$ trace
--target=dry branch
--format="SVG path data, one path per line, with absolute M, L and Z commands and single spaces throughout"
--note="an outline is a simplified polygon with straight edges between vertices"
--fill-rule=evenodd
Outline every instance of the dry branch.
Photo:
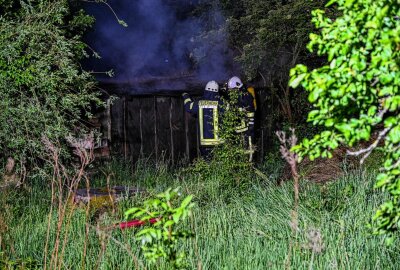
M 356 151 L 352 151 L 348 150 L 347 153 L 347 155 L 354 156 L 358 156 L 363 155 L 362 160 L 361 158 L 360 163 L 363 164 L 364 162 L 369 156 L 372 152 L 372 151 L 378 147 L 380 142 L 384 139 L 387 134 L 391 129 L 391 127 L 387 127 L 389 128 L 386 128 L 380 132 L 379 133 L 378 137 L 369 147 Z
M 290 264 L 292 252 L 293 244 L 292 240 L 296 235 L 299 230 L 298 223 L 298 218 L 299 196 L 299 181 L 300 177 L 298 173 L 297 167 L 298 159 L 298 155 L 290 150 L 294 146 L 297 144 L 297 138 L 295 134 L 295 130 L 292 128 L 290 128 L 292 134 L 289 139 L 286 137 L 286 133 L 282 131 L 277 131 L 276 134 L 281 144 L 280 149 L 282 156 L 290 166 L 292 175 L 294 179 L 294 207 L 291 213 L 291 219 L 290 226 L 292 230 L 292 237 L 290 238 L 289 249 L 288 255 L 286 263 L 286 269 L 290 269 Z

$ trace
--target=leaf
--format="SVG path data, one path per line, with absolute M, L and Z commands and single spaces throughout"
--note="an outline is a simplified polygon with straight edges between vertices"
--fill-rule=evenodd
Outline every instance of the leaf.
M 309 112 L 308 116 L 308 120 L 306 121 L 312 121 L 316 119 L 320 112 L 319 110 L 311 110 L 313 111 Z
M 349 139 L 353 130 L 353 128 L 347 123 L 339 123 L 341 124 L 337 124 L 336 123 L 335 128 L 339 131 L 344 135 L 346 139 Z
M 365 28 L 370 28 L 377 29 L 378 27 L 378 25 L 376 21 L 369 21 L 365 24 Z
M 189 204 L 191 201 L 193 197 L 194 196 L 190 195 L 188 196 L 182 201 L 181 206 L 182 208 L 186 208 Z
M 374 116 L 375 115 L 377 111 L 377 107 L 375 106 L 371 106 L 368 110 L 368 116 Z
M 334 4 L 337 3 L 338 0 L 330 0 L 326 5 L 326 7 L 329 7 Z
M 289 86 L 293 88 L 297 88 L 301 82 L 307 75 L 308 74 L 305 73 L 301 74 L 296 77 L 290 81 Z
M 168 205 L 166 204 L 168 203 L 162 202 L 161 205 L 161 207 L 165 210 L 169 209 Z
M 142 236 L 146 237 L 154 235 L 154 231 L 156 231 L 152 228 L 147 228 L 143 229 L 135 235 L 137 236 L 135 237 L 142 237 Z
M 174 214 L 172 215 L 174 216 L 172 216 L 175 223 L 178 223 L 181 216 L 182 216 L 183 211 L 184 210 L 180 209 Z
M 118 20 L 118 23 L 124 27 L 128 27 L 128 24 L 123 20 Z
M 397 122 L 397 121 L 396 117 L 392 116 L 388 117 L 386 120 L 385 118 L 384 125 L 386 127 L 390 127 L 396 124 Z
M 318 88 L 316 89 L 310 93 L 308 99 L 311 102 L 309 103 L 313 103 L 316 102 L 319 97 L 321 92 L 322 92 L 320 88 L 319 90 Z
M 385 242 L 386 245 L 388 246 L 392 246 L 394 242 L 395 239 L 394 236 L 388 236 L 390 237 L 386 237 Z
M 330 118 L 325 121 L 325 126 L 328 127 L 332 127 L 335 123 L 334 119 Z
M 392 143 L 395 144 L 400 142 L 400 128 L 399 126 L 395 126 L 389 133 L 389 138 Z
M 133 207 L 135 208 L 131 208 L 126 211 L 125 212 L 124 214 L 126 220 L 127 219 L 132 215 L 135 213 L 136 213 L 141 209 L 139 208 Z
M 163 226 L 164 229 L 174 225 L 176 222 L 177 221 L 172 220 L 168 220 Z
M 336 68 L 336 66 L 337 60 L 335 59 L 333 59 L 330 64 L 330 68 L 332 69 Z

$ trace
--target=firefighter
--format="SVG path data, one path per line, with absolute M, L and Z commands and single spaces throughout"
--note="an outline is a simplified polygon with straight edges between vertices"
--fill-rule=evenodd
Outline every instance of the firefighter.
M 236 128 L 236 133 L 241 135 L 244 140 L 244 145 L 249 155 L 249 161 L 252 162 L 254 153 L 254 145 L 253 145 L 255 141 L 254 136 L 254 120 L 256 107 L 255 94 L 254 88 L 250 87 L 246 88 L 239 77 L 235 76 L 230 78 L 228 82 L 227 87 L 229 91 L 239 91 L 239 95 L 237 103 L 239 110 L 244 112 L 245 116 L 244 117 Z
M 195 101 L 194 102 L 187 92 L 183 94 L 185 110 L 198 118 L 198 126 L 200 141 L 200 148 L 201 156 L 208 160 L 211 158 L 211 153 L 214 147 L 222 142 L 218 135 L 219 118 L 221 114 L 222 110 L 222 103 L 219 94 L 219 87 L 217 81 L 211 81 L 206 84 L 203 96 L 201 99 Z

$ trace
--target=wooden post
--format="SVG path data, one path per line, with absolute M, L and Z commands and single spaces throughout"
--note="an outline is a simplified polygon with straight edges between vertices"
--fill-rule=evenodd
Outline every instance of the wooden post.
M 170 139 L 171 143 L 170 144 L 172 163 L 173 165 L 175 162 L 174 143 L 173 128 L 173 123 L 172 125 L 173 118 L 172 120 L 173 115 L 172 112 L 173 108 L 172 97 L 170 97 L 169 100 L 170 104 L 169 115 L 170 135 Z
M 139 117 L 140 121 L 139 125 L 140 129 L 140 158 L 143 158 L 144 155 L 143 150 L 144 146 L 143 145 L 143 125 L 142 112 L 142 108 L 140 105 L 139 113 Z
M 127 139 L 127 132 L 126 128 L 127 124 L 127 118 L 126 116 L 127 112 L 126 99 L 124 96 L 123 101 L 123 124 L 124 148 L 124 155 L 125 161 L 127 158 Z
M 141 102 L 142 125 L 141 124 L 142 132 L 142 140 L 143 156 L 147 158 L 151 156 L 153 159 L 155 156 L 155 128 L 155 124 L 154 101 L 154 97 L 147 96 L 142 98 Z
M 107 99 L 106 107 L 107 127 L 107 138 L 109 143 L 111 143 L 112 137 L 111 128 L 112 130 L 112 125 L 111 120 L 112 122 L 111 113 L 111 103 L 110 99 L 111 98 Z
M 264 127 L 262 127 L 261 130 L 261 143 L 260 156 L 261 154 L 260 160 L 262 163 L 264 156 Z
M 158 97 L 154 96 L 153 100 L 153 104 L 154 122 L 154 131 L 155 137 L 154 135 L 155 149 L 156 161 L 157 163 L 159 158 L 158 147 L 158 141 L 157 120 L 157 98 Z
M 200 145 L 199 130 L 199 126 L 200 125 L 196 124 L 196 136 L 197 152 L 197 157 L 200 157 Z M 199 122 L 199 119 L 198 120 Z
M 185 121 L 185 134 L 186 150 L 186 154 L 189 161 L 190 159 L 190 153 L 189 130 L 189 121 L 188 116 L 184 108 L 184 106 L 182 106 L 183 108 L 184 117 Z

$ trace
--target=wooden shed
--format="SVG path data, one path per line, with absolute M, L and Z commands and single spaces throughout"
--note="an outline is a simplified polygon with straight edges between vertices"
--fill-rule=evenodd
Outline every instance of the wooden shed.
M 113 95 L 118 97 L 110 106 L 107 113 L 103 114 L 102 131 L 106 136 L 113 156 L 118 156 L 135 161 L 144 158 L 177 162 L 183 159 L 192 160 L 199 155 L 199 140 L 196 119 L 184 110 L 183 100 L 181 95 L 186 89 L 195 98 L 202 96 L 202 84 L 189 83 L 178 86 L 178 89 L 167 90 L 159 83 L 152 85 L 146 82 L 146 90 L 130 83 L 103 83 L 101 87 Z M 269 108 L 264 92 L 260 92 L 257 97 L 259 104 L 256 114 L 256 119 L 258 156 L 257 160 L 261 161 L 269 145 L 267 142 L 271 141 L 272 131 L 272 124 L 266 120 Z M 143 82 L 139 85 L 143 88 Z

